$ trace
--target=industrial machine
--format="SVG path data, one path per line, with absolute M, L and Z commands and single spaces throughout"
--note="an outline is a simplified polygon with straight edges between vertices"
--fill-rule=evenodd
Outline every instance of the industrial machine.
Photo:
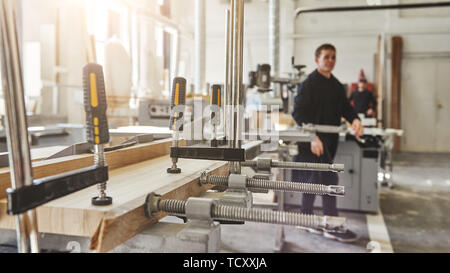
M 282 104 L 282 108 L 284 113 L 291 113 L 293 105 L 293 99 L 296 94 L 298 85 L 302 83 L 305 79 L 305 72 L 302 70 L 307 67 L 304 65 L 296 65 L 294 56 L 291 59 L 291 66 L 295 73 L 289 73 L 289 77 L 273 77 L 271 74 L 271 66 L 268 64 L 258 64 L 256 71 L 249 72 L 249 79 L 248 88 L 257 88 L 258 93 L 264 93 L 272 91 L 272 84 L 278 84 L 281 89 L 280 96 Z
M 139 112 L 138 121 L 139 125 L 144 126 L 166 126 L 170 117 L 170 113 L 171 111 L 169 102 L 166 100 L 141 100 L 139 106 Z
M 346 167 L 344 172 L 339 173 L 339 184 L 345 186 L 346 192 L 346 199 L 338 199 L 337 206 L 339 209 L 372 213 L 378 213 L 379 207 L 379 187 L 383 185 L 392 186 L 391 182 L 392 174 L 392 161 L 388 161 L 392 151 L 392 138 L 403 134 L 403 130 L 372 128 L 365 128 L 364 134 L 359 140 L 350 133 L 345 125 L 335 128 L 324 126 L 315 126 L 309 125 L 304 128 L 317 128 L 324 132 L 330 132 L 339 133 L 340 137 L 340 141 L 335 159 L 335 161 L 343 163 Z M 286 205 L 297 205 L 301 204 L 301 195 L 294 193 L 286 193 L 284 196 L 284 201 Z M 321 200 L 316 199 L 315 206 L 321 208 Z M 282 155 L 286 160 L 292 157 L 286 153 Z M 290 173 L 283 173 L 287 176 L 290 177 Z M 379 181 L 382 175 L 383 180 Z M 385 177 L 389 178 L 389 182 L 386 178 Z
M 340 162 L 344 164 L 346 168 L 344 172 L 339 173 L 339 184 L 345 186 L 347 199 L 337 199 L 337 205 L 338 209 L 376 213 L 378 212 L 378 160 L 380 147 L 378 145 L 368 146 L 357 141 L 350 135 L 343 135 L 340 141 L 335 159 L 336 162 Z M 302 195 L 294 193 L 286 193 L 284 197 L 284 201 L 286 205 L 297 205 L 301 204 Z M 317 198 L 315 202 L 315 207 L 322 207 L 321 199 Z
M 141 126 L 145 126 L 166 127 L 169 122 L 171 114 L 171 106 L 169 101 L 160 99 L 158 100 L 146 99 L 148 100 L 141 100 L 139 104 L 138 124 Z M 186 102 L 186 112 L 192 113 L 194 108 L 194 104 L 200 101 L 193 98 L 188 98 Z M 208 101 L 200 100 L 203 108 L 208 105 Z

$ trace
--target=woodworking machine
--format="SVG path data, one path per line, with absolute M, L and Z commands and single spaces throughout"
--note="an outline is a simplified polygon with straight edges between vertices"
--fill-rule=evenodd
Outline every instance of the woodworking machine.
M 302 70 L 307 66 L 303 65 L 296 65 L 294 56 L 291 59 L 291 67 L 297 72 L 293 73 L 289 73 L 289 77 L 275 77 L 271 76 L 271 66 L 268 64 L 258 64 L 256 71 L 249 72 L 248 88 L 252 88 L 256 87 L 259 93 L 264 93 L 272 91 L 272 85 L 276 84 L 280 85 L 281 92 L 280 94 L 281 96 L 283 112 L 287 114 L 291 113 L 291 109 L 293 105 L 293 101 L 292 98 L 296 95 L 297 86 L 304 81 L 305 72 Z
M 271 66 L 268 64 L 258 64 L 256 71 L 249 72 L 249 82 L 248 87 L 250 88 L 257 87 L 259 92 L 267 92 L 272 91 L 271 86 L 273 83 L 282 85 L 288 85 L 290 91 L 295 92 L 294 88 L 295 88 L 303 81 L 302 77 L 304 74 L 303 69 L 307 67 L 304 65 L 295 65 L 295 59 L 293 56 L 291 66 L 298 72 L 295 74 L 288 78 L 279 77 L 275 77 L 271 76 Z
M 345 171 L 339 173 L 339 181 L 346 189 L 346 199 L 337 199 L 337 205 L 338 209 L 373 213 L 377 213 L 379 208 L 379 186 L 385 186 L 392 187 L 391 178 L 392 180 L 392 146 L 394 136 L 401 136 L 404 131 L 395 129 L 369 128 L 365 128 L 363 136 L 358 138 L 353 135 L 353 131 L 345 124 L 338 126 L 328 126 L 320 125 L 306 124 L 301 127 L 307 131 L 339 134 L 340 140 L 336 156 L 335 161 L 344 163 L 346 167 Z M 283 200 L 286 205 L 298 205 L 302 197 L 301 195 L 293 192 L 285 193 Z M 292 160 L 292 155 L 285 153 L 279 156 L 287 160 Z M 321 207 L 321 200 L 316 200 L 315 207 Z M 289 173 L 284 173 L 285 178 L 289 179 L 292 175 Z

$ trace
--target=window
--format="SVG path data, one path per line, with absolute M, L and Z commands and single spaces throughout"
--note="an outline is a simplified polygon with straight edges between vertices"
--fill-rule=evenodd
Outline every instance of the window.
M 98 64 L 104 65 L 104 46 L 109 39 L 116 37 L 123 42 L 128 52 L 130 52 L 130 35 L 128 30 L 129 24 L 129 11 L 127 6 L 111 3 L 111 1 L 105 0 L 86 0 L 86 9 L 88 32 L 90 35 L 94 35 L 95 39 L 95 47 Z M 96 2 L 93 5 L 92 2 Z

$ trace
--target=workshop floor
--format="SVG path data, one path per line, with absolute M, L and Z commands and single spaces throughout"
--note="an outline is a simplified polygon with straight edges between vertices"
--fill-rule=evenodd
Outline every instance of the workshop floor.
M 402 253 L 423 252 L 421 253 L 450 252 L 450 219 L 449 215 L 450 207 L 450 154 L 425 154 L 403 153 L 394 156 L 394 165 L 393 188 L 380 188 L 380 207 L 381 213 L 375 216 L 384 220 L 383 227 L 387 232 L 387 239 L 393 252 Z M 320 253 L 361 253 L 374 251 L 374 243 L 378 242 L 369 235 L 369 225 L 373 224 L 366 219 L 372 216 L 362 213 L 342 211 L 340 215 L 348 219 L 349 228 L 360 235 L 360 239 L 356 243 L 346 244 L 328 240 L 322 236 L 308 233 L 293 227 L 285 227 L 285 243 L 281 252 Z M 222 226 L 222 252 L 274 252 L 275 242 L 277 236 L 277 226 L 266 224 L 247 223 L 242 226 Z
M 403 153 L 395 156 L 394 177 L 394 188 L 381 190 L 380 200 L 381 208 L 394 251 L 403 253 L 420 252 L 440 252 L 450 253 L 450 154 L 427 154 Z

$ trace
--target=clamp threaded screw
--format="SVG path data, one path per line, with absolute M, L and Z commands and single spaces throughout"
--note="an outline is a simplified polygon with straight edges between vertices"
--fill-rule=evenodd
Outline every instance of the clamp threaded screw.
M 320 163 L 298 162 L 287 162 L 275 161 L 269 160 L 270 166 L 266 167 L 276 168 L 291 169 L 306 170 L 319 171 L 323 171 L 344 172 L 344 164 L 328 164 Z M 249 167 L 257 168 L 259 163 L 264 161 L 259 161 L 253 160 L 255 161 L 249 161 L 241 162 L 242 166 Z
M 213 220 L 236 221 L 245 221 L 286 225 L 299 226 L 323 229 L 329 231 L 346 232 L 346 219 L 341 217 L 320 216 L 312 215 L 308 215 L 296 213 L 279 211 L 274 211 L 266 209 L 260 209 L 230 206 L 214 204 L 211 212 L 211 216 Z M 149 217 L 155 215 L 155 212 L 162 211 L 179 216 L 184 216 L 186 212 L 186 201 L 172 200 L 160 200 L 161 197 L 151 194 L 147 197 L 146 206 L 146 213 Z
M 107 182 L 106 181 L 97 184 L 97 189 L 99 190 L 99 194 L 98 197 L 96 197 L 92 198 L 92 203 L 93 205 L 102 206 L 111 205 L 112 203 L 112 198 L 106 195 Z M 98 145 L 94 145 L 94 162 L 96 166 L 106 166 L 106 163 L 104 151 L 103 144 L 96 144 Z
M 342 196 L 346 193 L 343 186 L 329 186 L 317 184 L 301 183 L 285 181 L 273 181 L 261 179 L 246 178 L 246 186 L 249 188 L 254 188 L 272 190 L 278 190 L 295 192 L 299 192 L 311 194 L 327 195 L 336 196 Z M 217 186 L 228 187 L 229 181 L 229 177 L 223 176 L 211 176 L 203 172 L 200 178 L 200 182 L 204 184 L 212 184 Z

